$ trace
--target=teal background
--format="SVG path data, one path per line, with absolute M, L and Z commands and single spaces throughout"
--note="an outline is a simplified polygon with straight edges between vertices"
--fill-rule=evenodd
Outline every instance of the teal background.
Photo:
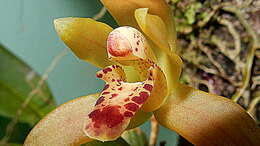
M 66 47 L 59 39 L 53 27 L 53 20 L 56 18 L 73 16 L 76 17 L 91 17 L 99 11 L 102 5 L 98 0 L 0 0 L 0 42 L 28 64 L 37 72 L 41 74 L 44 72 L 54 57 L 62 51 Z M 69 51 L 66 56 L 62 58 L 58 65 L 50 75 L 47 81 L 58 104 L 61 104 L 76 97 L 98 92 L 103 86 L 103 82 L 95 77 L 95 72 L 99 70 L 93 66 L 78 59 Z M 167 146 L 174 146 L 178 137 L 174 132 L 170 131 L 165 128 L 160 127 L 159 141 L 167 141 Z M 106 22 L 115 27 L 116 25 L 109 14 L 106 14 L 100 21 Z M 141 127 L 149 134 L 150 123 L 147 123 Z

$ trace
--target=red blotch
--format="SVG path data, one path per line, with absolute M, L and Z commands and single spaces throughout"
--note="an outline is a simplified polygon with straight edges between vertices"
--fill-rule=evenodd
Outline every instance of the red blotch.
M 111 99 L 115 97 L 119 95 L 115 93 L 111 95 L 110 99 Z
M 96 101 L 96 102 L 95 106 L 101 103 L 105 100 L 104 98 L 106 97 L 102 96 Z
M 153 86 L 149 84 L 145 84 L 143 88 L 151 92 L 153 88 Z
M 103 74 L 98 74 L 96 75 L 98 78 L 102 78 Z
M 118 106 L 107 106 L 102 109 L 102 111 L 99 109 L 93 111 L 88 115 L 90 119 L 92 119 L 93 124 L 94 122 L 94 127 L 96 128 L 100 128 L 100 126 L 105 125 L 110 128 L 111 128 L 118 125 L 118 124 L 122 123 L 122 122 L 124 118 L 122 114 L 121 115 L 119 109 L 120 107 Z
M 130 100 L 131 99 L 127 98 L 124 100 L 126 102 Z
M 117 84 L 115 85 L 120 86 L 121 86 L 121 82 L 119 80 Z
M 114 80 L 116 79 L 112 79 L 112 82 L 116 81 Z
M 129 95 L 127 96 L 132 96 L 134 94 L 132 93 Z
M 109 88 L 109 84 L 106 84 L 103 89 L 103 91 Z
M 112 70 L 112 69 L 108 67 L 108 68 L 103 69 L 104 74 L 105 73 L 113 71 Z
M 127 109 L 134 112 L 138 110 L 139 108 L 139 106 L 137 104 L 133 103 L 126 103 L 128 104 L 124 105 L 126 109 Z
M 148 93 L 143 91 L 144 92 L 141 92 L 139 93 L 140 97 L 144 98 L 146 100 L 149 96 L 149 94 Z
M 133 115 L 133 113 L 128 111 L 126 111 L 125 113 L 124 111 L 124 116 L 127 117 L 132 117 Z
M 134 96 L 131 100 L 138 104 L 142 104 L 147 100 L 148 96 L 149 96 L 147 92 L 142 92 L 141 91 L 140 96 Z
M 103 92 L 102 95 L 105 95 L 111 93 L 109 92 Z
M 121 87 L 117 89 L 121 91 L 123 88 Z
M 138 50 L 138 48 L 135 48 L 136 53 Z

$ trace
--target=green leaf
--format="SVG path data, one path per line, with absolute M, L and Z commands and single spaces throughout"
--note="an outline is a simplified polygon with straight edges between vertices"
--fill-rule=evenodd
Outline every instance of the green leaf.
M 35 72 L 26 64 L 21 60 L 15 56 L 5 48 L 1 44 L 0 46 L 0 104 L 1 102 L 0 111 L 0 115 L 6 117 L 11 118 L 15 117 L 17 111 L 28 96 L 31 91 L 35 88 L 41 77 Z M 34 95 L 32 99 L 29 103 L 25 108 L 19 118 L 20 122 L 24 122 L 32 125 L 39 121 L 40 119 L 55 107 L 55 106 L 51 92 L 45 82 L 38 92 Z
M 7 143 L 6 146 L 22 146 L 22 144 L 11 143 Z
M 97 141 L 97 140 L 86 143 L 88 144 L 81 145 L 84 146 L 130 146 L 124 139 L 120 138 L 116 139 L 118 140 L 105 142 Z
M 127 131 L 123 133 L 122 138 L 126 141 L 132 146 L 148 146 L 148 141 L 146 136 L 144 132 L 139 128 L 134 128 L 136 129 L 132 129 Z
M 14 130 L 10 138 L 9 142 L 13 143 L 12 144 L 8 143 L 8 145 L 21 144 L 23 143 L 25 138 L 26 138 L 26 136 L 29 132 L 31 130 L 32 126 L 27 123 L 18 122 L 14 128 Z M 0 139 L 2 139 L 3 138 L 5 134 L 5 130 L 4 130 L 8 124 L 11 120 L 10 118 L 5 118 L 7 117 L 0 116 Z

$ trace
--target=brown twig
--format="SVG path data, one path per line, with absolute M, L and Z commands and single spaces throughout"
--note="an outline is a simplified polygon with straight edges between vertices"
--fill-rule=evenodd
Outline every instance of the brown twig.
M 159 125 L 154 116 L 152 116 L 151 121 L 151 131 L 150 135 L 149 146 L 155 146 L 156 144 L 159 132 Z
M 105 7 L 102 7 L 100 11 L 94 16 L 92 18 L 95 20 L 101 19 L 103 17 L 107 11 Z
M 219 4 L 212 7 L 213 10 L 210 12 L 209 13 L 206 17 L 197 23 L 197 26 L 200 27 L 204 27 L 211 19 L 218 11 L 219 9 L 229 4 L 227 2 L 223 2 Z
M 201 40 L 199 40 L 198 43 L 200 49 L 207 55 L 209 59 L 214 65 L 218 70 L 220 73 L 220 74 L 225 75 L 225 72 L 221 65 L 217 62 L 215 60 L 213 57 L 211 52 L 212 52 L 209 48 L 204 45 L 203 45 Z
M 247 110 L 248 113 L 256 120 L 255 114 L 253 113 L 255 113 L 255 109 L 256 105 L 260 102 L 260 96 L 258 96 L 254 98 L 249 105 L 248 109 Z
M 232 100 L 236 102 L 237 102 L 247 87 L 249 83 L 251 75 L 251 71 L 253 63 L 254 56 L 256 49 L 259 49 L 259 43 L 258 38 L 252 27 L 250 25 L 246 20 L 243 13 L 238 9 L 236 7 L 230 6 L 225 6 L 227 7 L 223 7 L 223 10 L 233 13 L 237 16 L 240 22 L 244 27 L 251 38 L 251 47 L 250 47 L 246 57 L 246 64 L 243 71 L 243 78 L 242 85 L 238 88 L 236 93 L 232 96 Z
M 260 76 L 256 76 L 252 78 L 252 82 L 251 89 L 257 88 L 255 87 L 258 85 L 260 85 Z
M 219 18 L 217 19 L 219 23 L 227 27 L 234 40 L 234 43 L 235 49 L 231 51 L 230 52 L 228 56 L 234 61 L 237 61 L 238 60 L 237 57 L 239 54 L 241 50 L 241 42 L 239 34 L 234 27 L 232 23 L 233 22 L 231 22 L 228 20 L 223 18 Z

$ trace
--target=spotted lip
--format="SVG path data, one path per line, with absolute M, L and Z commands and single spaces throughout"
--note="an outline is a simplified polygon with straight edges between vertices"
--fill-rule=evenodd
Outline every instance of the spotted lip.
M 156 82 L 155 79 L 158 79 L 156 72 L 159 68 L 154 62 L 150 60 L 152 55 L 148 52 L 150 51 L 144 36 L 139 31 L 134 28 L 128 27 L 119 27 L 109 34 L 107 42 L 107 47 L 108 57 L 112 60 L 122 65 L 131 66 L 135 68 L 139 73 L 141 82 L 127 83 L 124 69 L 117 65 L 113 65 L 106 67 L 95 75 L 106 82 L 106 84 L 98 99 L 95 104 L 94 108 L 87 116 L 87 120 L 84 126 L 84 132 L 88 137 L 104 141 L 114 140 L 120 136 L 127 127 L 131 119 L 139 109 L 140 110 L 147 101 L 154 101 L 149 99 L 153 91 Z
M 95 104 L 94 108 L 87 116 L 87 121 L 84 127 L 84 131 L 90 138 L 94 138 L 102 141 L 113 140 L 119 137 L 122 133 L 127 127 L 131 119 L 135 114 L 143 105 L 150 95 L 153 88 L 153 75 L 151 69 L 149 75 L 150 77 L 146 80 L 141 82 L 129 83 L 125 82 L 125 75 L 123 70 L 120 66 L 116 65 L 111 65 L 98 72 L 97 71 L 97 76 L 104 80 L 106 84 L 98 99 Z

